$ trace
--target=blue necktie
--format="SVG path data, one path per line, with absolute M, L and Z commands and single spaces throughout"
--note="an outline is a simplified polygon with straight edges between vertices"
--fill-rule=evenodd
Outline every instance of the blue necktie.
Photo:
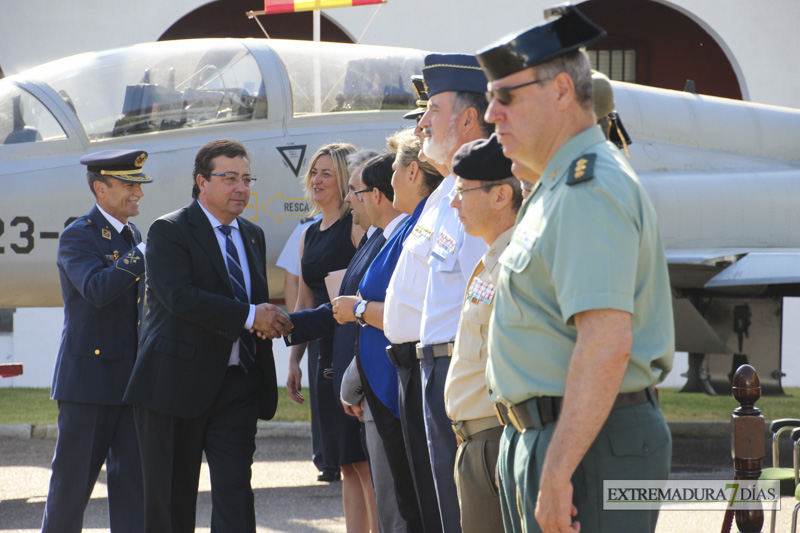
M 233 228 L 229 226 L 218 226 L 219 230 L 225 235 L 226 263 L 235 298 L 244 303 L 249 303 L 245 282 L 239 258 L 238 252 L 233 242 L 231 234 Z M 239 352 L 240 365 L 246 373 L 248 372 L 254 363 L 255 346 L 252 334 L 244 328 L 240 334 L 240 354 Z

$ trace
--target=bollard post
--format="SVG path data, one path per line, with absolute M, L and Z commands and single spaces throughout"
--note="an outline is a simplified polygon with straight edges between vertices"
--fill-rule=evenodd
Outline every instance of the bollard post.
M 754 405 L 761 395 L 760 381 L 755 370 L 751 365 L 745 364 L 737 369 L 733 378 L 732 395 L 741 405 L 735 408 L 731 418 L 732 432 L 731 448 L 735 475 L 740 480 L 758 480 L 762 471 L 762 462 L 765 455 L 765 422 L 760 410 Z M 756 510 L 736 510 L 735 517 L 737 527 L 741 533 L 754 533 L 761 532 L 764 518 L 764 513 L 762 509 Z

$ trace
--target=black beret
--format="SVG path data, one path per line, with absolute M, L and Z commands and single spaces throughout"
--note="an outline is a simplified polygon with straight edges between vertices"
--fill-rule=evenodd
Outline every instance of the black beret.
M 416 119 L 426 112 L 428 101 L 428 96 L 425 87 L 423 76 L 419 75 L 412 75 L 411 80 L 415 91 L 417 95 L 416 105 L 419 106 L 414 110 L 404 115 L 404 119 Z
M 123 181 L 142 183 L 147 183 L 152 182 L 152 179 L 142 171 L 142 167 L 148 156 L 147 152 L 140 150 L 107 150 L 89 154 L 80 159 L 80 164 L 87 165 L 88 170 L 116 178 Z
M 519 34 L 505 37 L 499 42 L 477 53 L 477 59 L 490 81 L 500 79 L 530 67 L 538 65 L 559 56 L 589 45 L 605 36 L 606 32 L 583 15 L 572 4 L 551 11 L 562 13 L 560 17 L 550 22 L 529 29 Z
M 511 169 L 512 165 L 511 160 L 504 156 L 497 134 L 493 134 L 489 139 L 481 139 L 464 144 L 458 149 L 453 158 L 453 173 L 464 179 L 480 181 L 499 181 L 513 176 Z
M 455 91 L 475 92 L 481 94 L 485 93 L 487 85 L 486 76 L 479 65 L 474 55 L 460 54 L 440 54 L 435 53 L 426 55 L 422 69 L 428 98 L 442 92 Z

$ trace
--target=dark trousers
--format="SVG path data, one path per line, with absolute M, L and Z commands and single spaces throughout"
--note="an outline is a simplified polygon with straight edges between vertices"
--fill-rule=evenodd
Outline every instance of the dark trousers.
M 115 532 L 143 532 L 143 497 L 142 474 L 132 408 L 128 406 L 111 406 L 65 402 L 59 404 L 58 425 L 59 433 L 52 465 L 52 472 L 42 527 L 42 532 L 79 533 L 82 529 L 84 512 L 103 464 L 106 463 L 109 514 L 111 529 Z
M 652 401 L 612 410 L 596 438 L 572 475 L 573 494 L 572 502 L 579 513 L 571 519 L 581 522 L 581 532 L 611 533 L 622 532 L 654 532 L 659 510 L 614 511 L 603 509 L 603 480 L 665 480 L 669 476 L 672 446 L 671 434 L 658 406 Z M 533 533 L 542 532 L 534 515 L 538 496 L 540 474 L 552 436 L 559 420 L 542 425 L 540 420 L 535 420 L 536 426 L 520 433 L 512 426 L 506 426 L 500 441 L 497 468 L 500 482 L 499 493 L 505 531 L 509 533 Z
M 455 460 L 457 441 L 444 405 L 444 386 L 450 363 L 451 357 L 441 357 L 435 358 L 431 355 L 427 355 L 421 362 L 421 377 L 423 392 L 424 421 L 427 438 L 427 450 L 429 454 L 444 533 L 461 533 L 461 524 L 457 491 L 454 478 Z
M 313 340 L 307 344 L 307 365 L 309 388 L 309 407 L 311 412 L 312 448 L 312 461 L 320 472 L 328 468 L 324 460 L 322 440 L 322 432 L 320 424 L 320 418 L 318 406 L 317 379 L 319 352 L 319 341 Z
M 422 533 L 424 529 L 412 473 L 406 450 L 401 421 L 394 416 L 391 411 L 377 396 L 366 380 L 362 380 L 365 397 L 372 413 L 376 428 L 383 444 L 387 459 L 394 481 L 394 486 L 398 507 L 401 515 L 406 522 L 409 533 Z
M 422 387 L 419 363 L 408 366 L 398 366 L 399 392 L 399 403 L 403 435 L 407 454 L 412 471 L 414 482 L 423 520 L 425 533 L 440 533 L 442 528 L 433 476 L 428 452 L 422 400 Z
M 264 393 L 262 372 L 256 364 L 247 374 L 237 366 L 228 367 L 221 389 L 210 408 L 198 418 L 185 419 L 141 408 L 134 408 L 140 444 L 144 477 L 145 503 L 144 507 L 145 531 L 151 533 L 194 532 L 198 484 L 203 452 L 205 452 L 210 474 L 212 507 L 211 532 L 255 532 L 254 498 L 250 482 L 255 442 L 258 403 Z

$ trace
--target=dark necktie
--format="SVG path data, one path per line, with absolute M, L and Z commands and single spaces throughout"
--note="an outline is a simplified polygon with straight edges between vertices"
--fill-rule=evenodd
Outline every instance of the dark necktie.
M 237 250 L 231 236 L 232 227 L 228 226 L 219 226 L 219 230 L 225 235 L 226 262 L 229 275 L 234 294 L 237 300 L 249 304 L 249 298 L 247 292 L 244 278 Z M 239 352 L 240 366 L 248 373 L 254 362 L 255 346 L 252 334 L 244 328 L 240 334 L 240 354 Z
M 367 242 L 368 238 L 368 234 L 365 232 L 360 241 L 358 245 L 357 250 L 363 247 L 366 242 Z
M 121 232 L 122 237 L 123 237 L 128 245 L 132 248 L 136 245 L 134 237 L 130 226 L 125 225 Z

